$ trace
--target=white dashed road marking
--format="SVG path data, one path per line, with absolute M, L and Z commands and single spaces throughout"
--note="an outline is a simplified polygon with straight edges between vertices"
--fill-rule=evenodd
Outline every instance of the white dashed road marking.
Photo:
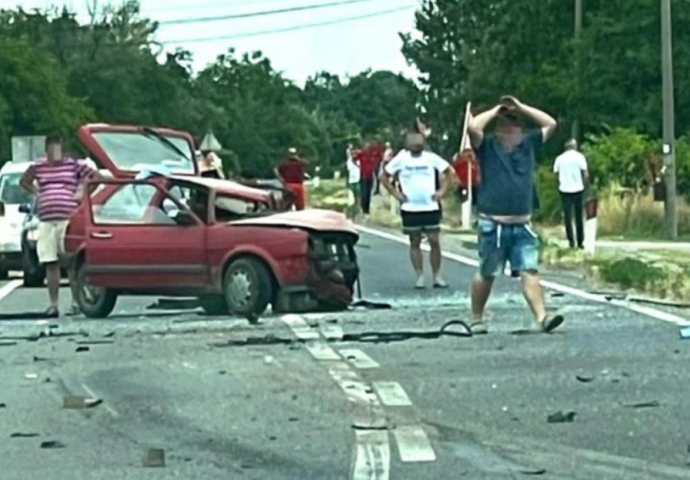
M 354 463 L 351 474 L 352 480 L 389 480 L 390 474 L 390 449 L 387 431 L 356 431 L 357 444 Z
M 411 406 L 412 402 L 402 386 L 398 382 L 381 381 L 379 382 L 374 382 L 373 385 L 382 403 L 387 406 Z
M 371 369 L 378 368 L 381 366 L 362 351 L 358 349 L 343 349 L 339 351 L 340 355 L 348 361 L 352 365 L 359 369 Z
M 690 326 L 690 320 L 665 312 L 649 307 L 630 304 L 628 302 L 612 300 L 612 301 L 607 300 L 605 296 L 594 294 L 572 287 L 550 281 L 542 280 L 541 285 L 546 288 L 555 291 L 599 303 L 611 305 L 622 308 L 659 320 L 681 326 Z M 410 245 L 407 238 L 397 235 L 362 226 L 355 227 L 362 232 L 403 244 Z M 478 267 L 478 261 L 474 259 L 470 258 L 450 252 L 442 251 L 442 257 L 470 266 Z M 422 250 L 429 251 L 429 245 L 422 245 Z
M 427 436 L 423 428 L 418 426 L 402 426 L 396 428 L 393 432 L 397 441 L 400 457 L 403 462 L 432 462 L 437 459 L 435 453 Z

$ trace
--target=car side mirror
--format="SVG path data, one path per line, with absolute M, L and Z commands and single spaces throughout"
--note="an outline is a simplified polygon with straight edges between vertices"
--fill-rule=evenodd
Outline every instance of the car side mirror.
M 31 212 L 31 205 L 28 203 L 23 203 L 19 205 L 18 211 L 21 213 L 26 214 L 30 214 Z
M 196 225 L 196 221 L 193 215 L 189 212 L 185 210 L 179 210 L 174 214 L 173 218 L 176 223 L 181 226 L 191 226 Z

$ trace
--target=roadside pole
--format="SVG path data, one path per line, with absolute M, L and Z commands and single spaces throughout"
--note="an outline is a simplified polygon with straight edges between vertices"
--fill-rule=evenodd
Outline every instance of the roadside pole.
M 575 0 L 575 24 L 574 29 L 577 49 L 575 57 L 575 64 L 577 84 L 576 87 L 579 95 L 580 87 L 581 89 L 580 80 L 581 76 L 580 71 L 582 63 L 581 60 L 581 54 L 579 41 L 581 36 L 583 21 L 583 0 Z M 571 137 L 579 142 L 580 130 L 580 122 L 577 112 L 572 125 Z
M 473 165 L 471 161 L 468 166 L 468 186 L 467 184 L 468 192 L 467 201 L 463 202 L 461 209 L 462 223 L 463 229 L 471 229 L 472 221 L 472 173 Z M 463 127 L 459 149 L 459 154 L 462 154 L 467 147 L 469 140 L 468 136 L 469 120 L 471 113 L 471 102 L 468 102 L 467 104 L 463 122 Z
M 674 91 L 673 80 L 672 35 L 671 12 L 671 5 L 670 0 L 661 0 L 662 85 L 663 99 L 663 171 L 665 178 L 666 191 L 665 206 L 665 222 L 667 234 L 670 239 L 676 239 L 678 234 L 676 207 L 676 192 L 675 147 Z

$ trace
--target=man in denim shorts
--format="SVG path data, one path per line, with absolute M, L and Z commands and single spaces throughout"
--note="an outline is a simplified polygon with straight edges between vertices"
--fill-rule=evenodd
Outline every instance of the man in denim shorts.
M 489 333 L 483 315 L 495 277 L 503 271 L 508 262 L 513 273 L 520 276 L 524 295 L 541 330 L 548 333 L 560 326 L 564 320 L 561 315 L 547 316 L 538 273 L 538 238 L 530 224 L 531 215 L 534 208 L 534 175 L 536 155 L 543 144 L 555 130 L 557 123 L 551 116 L 535 108 L 525 105 L 512 96 L 504 96 L 497 106 L 472 118 L 469 124 L 469 135 L 482 171 L 482 182 L 477 201 L 480 268 L 472 284 L 472 330 L 475 335 Z M 521 117 L 527 117 L 539 125 L 539 129 L 523 132 Z M 496 119 L 496 136 L 485 136 L 484 130 Z

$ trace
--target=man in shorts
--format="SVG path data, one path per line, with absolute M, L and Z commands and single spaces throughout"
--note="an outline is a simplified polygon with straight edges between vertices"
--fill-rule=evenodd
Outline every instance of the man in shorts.
M 555 130 L 557 123 L 551 116 L 510 96 L 504 96 L 497 106 L 472 118 L 469 124 L 469 135 L 482 172 L 482 182 L 478 194 L 478 250 L 480 261 L 479 271 L 473 281 L 472 294 L 473 334 L 489 333 L 483 316 L 495 277 L 505 270 L 506 262 L 510 263 L 511 271 L 521 278 L 524 295 L 541 330 L 548 333 L 560 326 L 564 320 L 561 315 L 548 316 L 545 307 L 543 294 L 538 273 L 538 238 L 531 226 L 531 216 L 534 206 L 535 195 L 534 174 L 536 157 L 542 145 Z M 521 117 L 526 117 L 539 125 L 539 129 L 523 132 Z M 484 131 L 493 120 L 497 122 L 495 135 L 486 137 Z
M 424 290 L 425 284 L 423 268 L 423 257 L 421 249 L 422 236 L 426 235 L 431 250 L 430 257 L 434 288 L 448 288 L 447 284 L 440 275 L 441 262 L 440 225 L 442 216 L 440 202 L 450 182 L 452 171 L 450 164 L 435 153 L 425 150 L 426 141 L 424 135 L 415 131 L 406 133 L 406 147 L 387 163 L 381 176 L 382 183 L 389 193 L 401 203 L 400 207 L 404 233 L 408 235 L 410 240 L 410 258 L 417 277 L 415 288 Z M 399 188 L 394 188 L 392 178 L 397 178 Z M 438 180 L 441 175 L 440 187 Z
M 22 187 L 37 197 L 37 213 L 39 221 L 38 231 L 37 252 L 40 263 L 45 266 L 50 305 L 46 312 L 46 318 L 59 318 L 58 302 L 60 282 L 61 262 L 64 252 L 64 241 L 69 219 L 78 206 L 84 189 L 84 183 L 94 171 L 88 164 L 69 158 L 64 158 L 62 151 L 62 140 L 57 134 L 46 137 L 46 158 L 38 161 L 30 166 L 24 174 L 21 181 Z M 76 301 L 74 270 L 68 267 L 72 292 L 72 307 L 68 314 L 75 315 L 79 313 Z

